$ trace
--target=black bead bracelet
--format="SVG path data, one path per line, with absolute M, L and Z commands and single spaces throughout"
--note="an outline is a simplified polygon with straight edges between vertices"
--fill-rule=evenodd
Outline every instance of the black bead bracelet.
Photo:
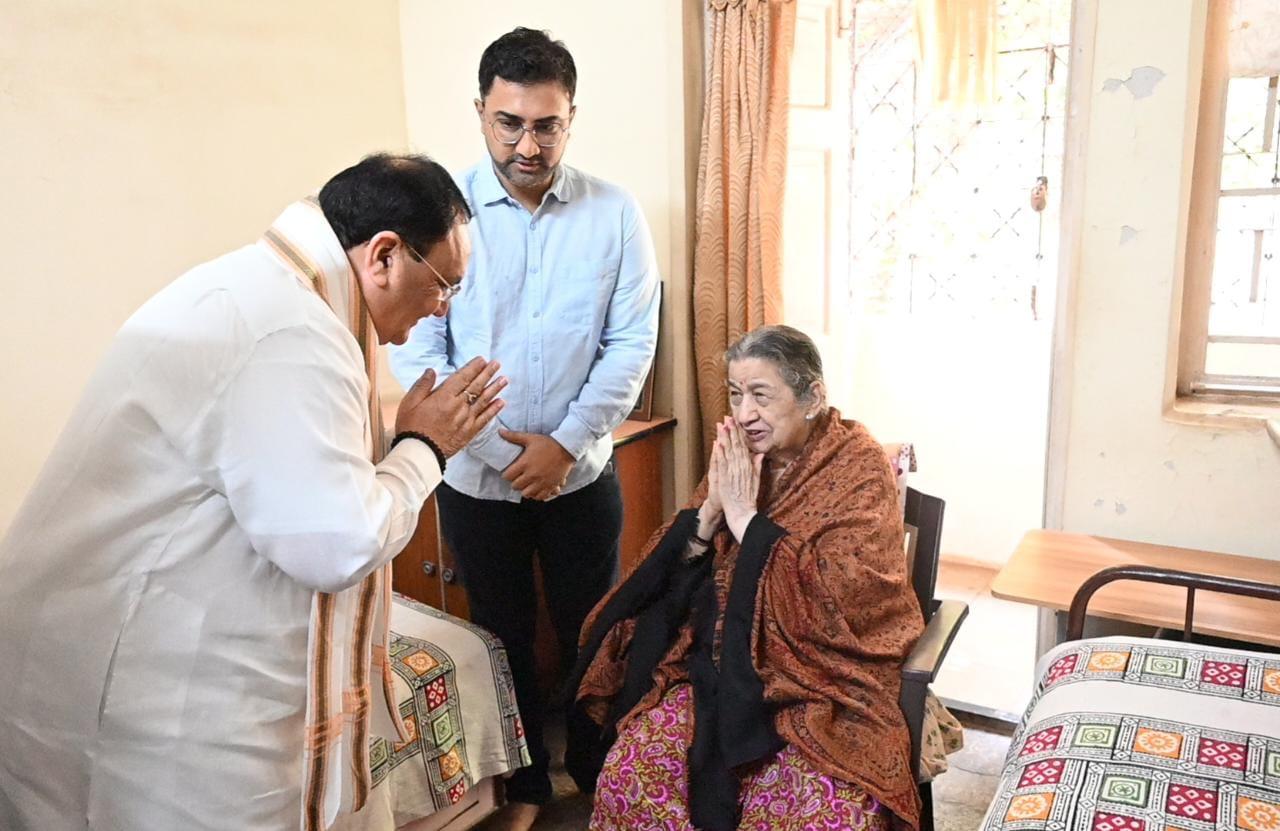
M 395 436 L 391 443 L 390 449 L 394 449 L 397 444 L 406 439 L 415 439 L 421 441 L 429 447 L 435 456 L 442 474 L 445 470 L 446 464 L 446 458 L 440 447 L 429 437 L 422 433 L 414 431 L 402 431 Z

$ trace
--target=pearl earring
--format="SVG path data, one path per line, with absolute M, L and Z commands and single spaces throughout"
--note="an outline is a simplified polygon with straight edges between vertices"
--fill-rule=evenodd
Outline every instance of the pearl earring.
M 815 416 L 813 414 L 809 414 L 805 416 L 805 420 L 807 421 L 811 421 L 813 420 Z

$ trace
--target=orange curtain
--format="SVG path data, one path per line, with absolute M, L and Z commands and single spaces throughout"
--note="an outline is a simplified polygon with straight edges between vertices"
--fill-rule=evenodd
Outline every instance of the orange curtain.
M 921 85 L 929 100 L 959 108 L 990 104 L 995 99 L 996 53 L 996 14 L 997 0 L 916 0 L 916 27 Z
M 716 424 L 728 413 L 723 354 L 728 345 L 754 327 L 781 321 L 782 214 L 786 167 L 790 64 L 794 44 L 795 4 L 792 0 L 708 0 L 708 62 L 697 188 L 697 215 L 694 272 L 694 346 L 704 450 L 710 450 Z

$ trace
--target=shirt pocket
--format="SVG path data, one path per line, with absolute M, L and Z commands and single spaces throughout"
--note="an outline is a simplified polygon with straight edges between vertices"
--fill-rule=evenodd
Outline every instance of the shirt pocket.
M 554 317 L 556 321 L 576 330 L 597 330 L 602 327 L 616 279 L 617 263 L 611 259 L 571 262 L 555 268 L 548 290 L 553 298 Z
M 476 356 L 492 361 L 494 348 L 491 329 L 486 325 L 487 321 L 478 321 L 473 326 L 465 322 L 460 325 L 456 324 L 451 325 L 450 332 L 451 345 L 449 351 L 449 357 L 455 368 L 459 369 Z
M 493 333 L 495 325 L 504 328 L 511 324 L 507 319 L 495 317 L 506 310 L 497 309 L 483 292 L 474 290 L 469 298 L 465 291 L 460 295 L 456 304 L 451 306 L 447 322 L 448 357 L 458 368 L 476 356 L 489 358 L 494 345 Z

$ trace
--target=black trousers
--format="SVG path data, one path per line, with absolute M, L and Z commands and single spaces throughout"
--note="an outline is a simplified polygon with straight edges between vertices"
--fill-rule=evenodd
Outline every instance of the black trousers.
M 507 800 L 535 804 L 546 804 L 552 794 L 543 730 L 546 704 L 538 686 L 534 649 L 536 606 L 533 565 L 536 552 L 549 614 L 559 646 L 561 679 L 571 669 L 577 656 L 577 641 L 584 618 L 615 581 L 623 510 L 620 489 L 612 459 L 594 484 L 546 502 L 527 500 L 518 503 L 472 498 L 442 484 L 436 491 L 443 537 L 456 556 L 470 606 L 472 621 L 496 634 L 506 647 L 532 764 L 516 772 L 506 783 Z M 580 714 L 567 718 L 565 767 L 583 792 L 593 791 L 599 728 Z

